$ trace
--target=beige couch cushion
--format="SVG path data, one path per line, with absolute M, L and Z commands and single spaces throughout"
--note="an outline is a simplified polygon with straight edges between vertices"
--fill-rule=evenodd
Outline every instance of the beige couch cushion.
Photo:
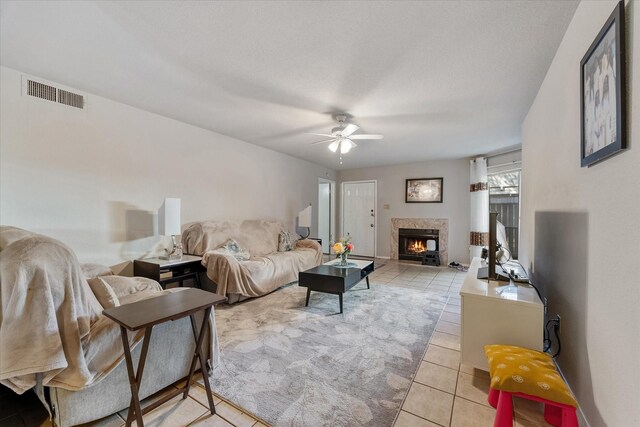
M 278 253 L 278 239 L 280 232 L 285 230 L 281 222 L 266 220 L 247 220 L 238 223 L 226 222 L 206 222 L 193 224 L 181 235 L 185 252 L 203 257 L 202 263 L 207 269 L 207 275 L 216 285 L 216 292 L 221 295 L 231 295 L 236 294 L 248 297 L 255 297 L 267 294 L 281 286 L 296 280 L 299 272 L 318 265 L 322 262 L 322 253 L 320 245 L 314 241 L 297 242 L 292 250 Z M 230 238 L 235 240 L 252 254 L 249 261 L 240 261 L 223 251 L 215 249 Z
M 109 275 L 113 275 L 114 273 L 110 267 L 99 264 L 91 263 L 82 263 L 81 267 L 83 274 L 88 278 L 92 278 Z
M 162 288 L 159 283 L 154 280 L 142 277 L 128 277 L 113 275 L 109 276 L 101 276 L 100 279 L 107 283 L 111 287 L 118 298 L 121 304 L 126 304 L 125 300 L 127 296 L 143 292 L 148 293 L 153 293 L 162 291 Z
M 208 251 L 214 250 L 219 247 L 231 238 L 235 239 L 239 233 L 240 226 L 240 222 L 228 221 L 204 221 L 191 224 L 182 234 L 183 249 L 185 253 L 201 256 Z
M 98 277 L 94 278 L 87 279 L 87 281 L 98 301 L 105 309 L 118 306 L 121 304 L 117 296 L 111 287 L 105 281 Z
M 283 224 L 277 221 L 263 220 L 246 220 L 237 222 L 231 221 L 208 221 L 195 223 L 191 225 L 184 231 L 182 236 L 183 248 L 186 253 L 201 256 L 207 252 L 218 248 L 230 239 L 237 241 L 243 248 L 247 249 L 253 259 L 277 252 L 279 232 L 284 230 Z
M 253 258 L 263 257 L 272 253 L 277 252 L 278 248 L 278 239 L 280 232 L 284 230 L 283 226 L 280 222 L 263 220 L 246 220 L 241 223 L 237 240 L 243 247 L 247 249 Z

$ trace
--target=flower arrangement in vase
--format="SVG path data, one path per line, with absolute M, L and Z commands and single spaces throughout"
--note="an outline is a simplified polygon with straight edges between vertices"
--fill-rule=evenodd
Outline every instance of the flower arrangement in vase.
M 354 245 L 350 242 L 351 238 L 349 235 L 347 238 L 342 238 L 337 242 L 333 245 L 333 249 L 336 254 L 336 258 L 340 258 L 340 265 L 345 267 L 348 263 L 348 254 L 354 249 Z

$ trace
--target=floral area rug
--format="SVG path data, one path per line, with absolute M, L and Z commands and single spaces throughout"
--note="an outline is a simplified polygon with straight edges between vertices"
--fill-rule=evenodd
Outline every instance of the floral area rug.
M 263 297 L 224 307 L 217 307 L 215 311 L 221 351 L 221 363 L 215 370 L 211 382 L 213 391 L 274 426 L 391 426 L 407 392 L 444 305 L 443 299 L 423 291 L 372 283 L 370 291 L 363 281 L 344 295 L 344 314 L 339 314 L 337 295 L 312 292 L 309 307 L 305 307 L 306 288 L 291 284 Z

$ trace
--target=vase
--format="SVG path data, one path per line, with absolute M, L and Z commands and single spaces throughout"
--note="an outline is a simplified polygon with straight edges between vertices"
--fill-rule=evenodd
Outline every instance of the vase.
M 340 265 L 343 266 L 347 266 L 348 262 L 348 253 L 345 252 L 340 255 Z

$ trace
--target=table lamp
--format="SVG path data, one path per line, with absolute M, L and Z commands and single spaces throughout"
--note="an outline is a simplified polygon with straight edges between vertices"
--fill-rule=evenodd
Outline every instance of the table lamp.
M 307 228 L 307 232 L 306 236 L 300 236 L 304 239 L 308 237 L 310 233 L 311 222 L 312 212 L 312 206 L 310 205 L 303 210 L 298 213 L 298 227 L 303 228 Z
M 158 213 L 159 233 L 161 235 L 172 235 L 173 249 L 166 255 L 158 257 L 165 260 L 178 260 L 182 258 L 182 253 L 176 241 L 176 235 L 181 235 L 181 223 L 180 219 L 181 201 L 179 198 L 165 198 L 163 203 Z

